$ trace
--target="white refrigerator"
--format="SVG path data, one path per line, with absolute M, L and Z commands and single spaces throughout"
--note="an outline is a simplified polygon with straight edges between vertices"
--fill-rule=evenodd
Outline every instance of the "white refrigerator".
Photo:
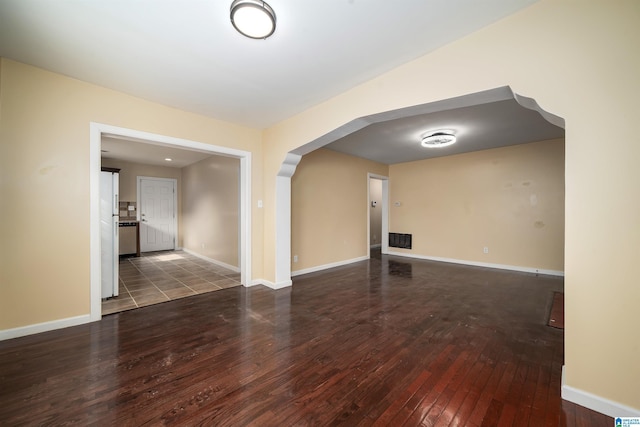
M 119 205 L 118 201 L 119 179 L 119 175 L 117 172 L 105 171 L 101 171 L 100 180 L 100 212 L 101 234 L 101 298 L 109 298 L 118 295 L 118 280 L 119 276 L 118 265 L 119 260 L 118 237 Z

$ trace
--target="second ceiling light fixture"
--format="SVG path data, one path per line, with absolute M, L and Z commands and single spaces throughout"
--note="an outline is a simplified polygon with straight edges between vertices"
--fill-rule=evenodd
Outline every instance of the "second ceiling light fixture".
M 421 141 L 421 145 L 428 148 L 445 147 L 454 144 L 456 141 L 456 137 L 453 130 L 444 129 L 442 130 L 432 131 L 427 133 L 422 136 Z

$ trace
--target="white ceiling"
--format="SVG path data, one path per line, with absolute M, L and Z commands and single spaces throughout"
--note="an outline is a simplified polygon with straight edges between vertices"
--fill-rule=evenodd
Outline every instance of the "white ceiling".
M 268 40 L 253 40 L 242 36 L 233 29 L 229 17 L 230 0 L 0 0 L 0 56 L 39 67 L 166 105 L 255 128 L 265 128 L 398 66 L 423 55 L 534 3 L 537 0 L 269 0 L 277 16 L 277 30 Z
M 103 136 L 101 142 L 101 158 L 124 160 L 135 163 L 168 167 L 179 168 L 185 167 L 204 159 L 211 157 L 211 153 L 185 149 L 159 144 L 150 143 L 147 141 L 135 141 L 119 137 L 109 136 Z
M 315 0 L 269 0 L 278 17 L 276 33 L 266 40 L 247 39 L 234 30 L 229 19 L 230 0 L 0 0 L 0 56 L 12 59 L 173 107 L 254 128 L 265 128 L 515 12 L 538 0 Z M 537 112 L 521 106 L 507 87 L 484 93 L 381 114 L 377 117 L 355 119 L 360 125 L 343 127 L 321 138 L 332 143 L 327 148 L 389 164 L 540 140 L 563 137 L 564 130 L 549 123 Z M 103 157 L 182 168 L 209 155 L 114 138 L 103 138 Z M 426 150 L 419 145 L 419 134 L 432 128 L 451 128 L 456 130 L 460 142 L 448 148 Z

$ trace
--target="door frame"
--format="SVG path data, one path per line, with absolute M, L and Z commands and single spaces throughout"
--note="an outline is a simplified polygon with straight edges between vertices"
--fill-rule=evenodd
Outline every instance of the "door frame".
M 158 145 L 162 145 L 236 158 L 240 160 L 240 247 L 241 255 L 240 259 L 241 285 L 246 286 L 252 286 L 251 257 L 252 250 L 251 237 L 251 169 L 252 152 L 218 146 L 201 142 L 167 136 L 94 122 L 89 122 L 89 186 L 90 216 L 89 220 L 90 230 L 90 290 L 89 294 L 90 312 L 90 321 L 100 320 L 102 316 L 101 305 L 100 216 L 99 208 L 100 200 L 101 140 L 103 135 L 130 139 L 140 142 Z
M 177 248 L 178 225 L 177 214 L 178 214 L 177 209 L 178 200 L 177 196 L 178 188 L 177 183 L 177 179 L 173 178 L 163 178 L 144 176 L 137 176 L 136 179 L 137 203 L 138 208 L 136 216 L 138 221 L 143 221 L 140 217 L 142 209 L 141 190 L 141 181 L 144 179 L 162 181 L 167 181 L 172 182 L 174 191 L 173 192 L 173 228 L 174 232 L 173 237 L 173 251 Z
M 370 241 L 371 217 L 370 208 L 371 204 L 370 183 L 372 179 L 374 179 L 382 181 L 382 197 L 381 204 L 382 214 L 381 223 L 382 229 L 380 238 L 381 242 L 381 254 L 388 254 L 389 213 L 389 177 L 372 173 L 368 173 L 367 176 L 367 239 L 366 244 L 368 257 L 370 257 Z

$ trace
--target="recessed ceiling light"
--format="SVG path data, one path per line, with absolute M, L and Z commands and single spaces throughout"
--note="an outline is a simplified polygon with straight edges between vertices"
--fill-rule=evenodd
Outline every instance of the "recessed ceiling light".
M 454 131 L 450 130 L 437 130 L 426 133 L 422 136 L 421 141 L 421 146 L 429 148 L 437 148 L 449 146 L 455 143 L 457 139 L 454 134 Z
M 231 5 L 230 10 L 230 17 L 232 24 L 236 30 L 245 36 L 254 39 L 265 39 L 274 33 L 276 26 L 276 19 L 275 12 L 266 2 L 257 0 L 234 0 Z
M 173 160 L 170 158 L 165 158 L 164 160 L 168 162 L 171 162 Z

